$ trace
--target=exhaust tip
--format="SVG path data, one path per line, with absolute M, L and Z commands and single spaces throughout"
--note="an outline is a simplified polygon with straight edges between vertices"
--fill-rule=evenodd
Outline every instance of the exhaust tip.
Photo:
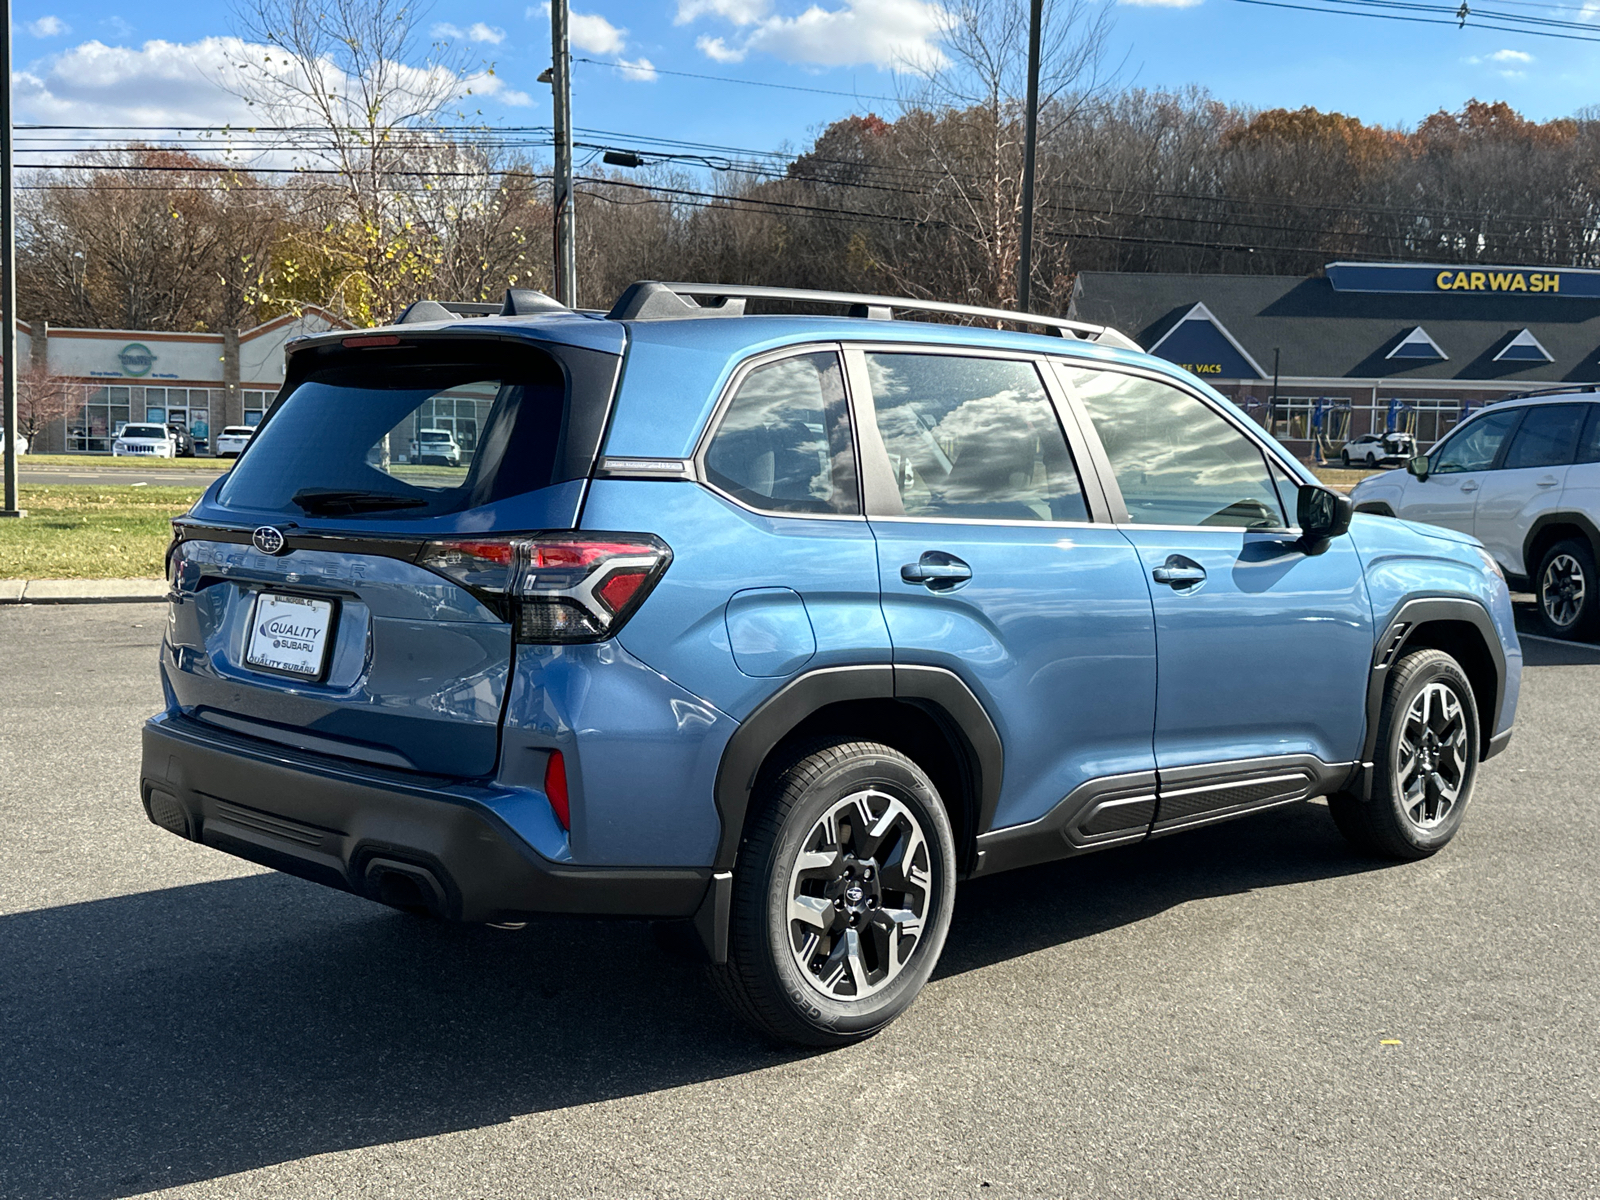
M 403 911 L 443 918 L 448 917 L 448 901 L 446 892 L 440 881 L 432 871 L 419 865 L 387 858 L 373 858 L 367 863 L 364 874 L 366 894 L 373 900 Z

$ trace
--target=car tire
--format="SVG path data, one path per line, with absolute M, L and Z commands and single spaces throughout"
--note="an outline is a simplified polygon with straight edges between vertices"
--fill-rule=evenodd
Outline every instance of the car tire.
M 1569 539 L 1557 543 L 1548 549 L 1540 562 L 1535 580 L 1540 619 L 1547 635 L 1563 639 L 1589 638 L 1595 633 L 1598 598 L 1595 560 L 1590 547 L 1583 541 Z
M 955 850 L 951 826 L 942 799 L 927 774 L 908 756 L 883 744 L 836 740 L 800 748 L 779 770 L 763 774 L 733 877 L 727 963 L 711 967 L 712 982 L 734 1012 L 759 1033 L 778 1041 L 816 1047 L 842 1046 L 872 1036 L 908 1008 L 934 970 L 949 930 L 955 895 Z
M 1338 828 L 1355 847 L 1378 856 L 1402 860 L 1419 860 L 1437 852 L 1452 839 L 1459 828 L 1472 795 L 1480 754 L 1479 714 L 1470 681 L 1454 658 L 1437 649 L 1421 649 L 1405 655 L 1391 670 L 1384 687 L 1369 799 L 1346 793 L 1328 797 L 1329 810 Z
M 1343 467 L 1347 469 L 1351 466 L 1351 461 L 1347 450 L 1341 450 L 1341 462 Z

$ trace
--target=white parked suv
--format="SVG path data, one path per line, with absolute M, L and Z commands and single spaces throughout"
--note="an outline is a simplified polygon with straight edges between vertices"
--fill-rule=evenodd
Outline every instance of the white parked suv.
M 1514 586 L 1536 592 L 1543 625 L 1552 636 L 1567 638 L 1591 636 L 1600 629 L 1600 585 L 1595 566 L 1600 554 L 1600 395 L 1574 391 L 1544 394 L 1497 403 L 1469 417 L 1428 453 L 1412 459 L 1407 468 L 1363 479 L 1350 494 L 1358 511 L 1374 512 L 1451 528 L 1478 537 Z
M 140 456 L 172 458 L 176 457 L 177 444 L 170 431 L 164 424 L 131 424 L 124 426 L 112 442 L 112 457 L 131 456 Z
M 1377 466 L 1387 461 L 1403 463 L 1416 453 L 1415 439 L 1409 434 L 1398 432 L 1386 433 L 1371 433 L 1349 440 L 1340 451 L 1342 466 L 1349 467 L 1353 465 Z
M 236 457 L 241 453 L 255 432 L 254 427 L 246 426 L 225 427 L 215 439 L 215 452 L 218 457 Z
M 412 463 L 454 466 L 459 466 L 461 461 L 461 449 L 449 430 L 425 428 L 417 431 L 417 436 L 410 442 L 410 455 Z

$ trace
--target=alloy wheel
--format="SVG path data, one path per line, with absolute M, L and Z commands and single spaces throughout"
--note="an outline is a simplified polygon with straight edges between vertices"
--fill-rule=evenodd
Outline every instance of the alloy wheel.
M 787 926 L 791 954 L 813 988 L 837 1002 L 858 1000 L 883 990 L 903 971 L 920 944 L 933 899 L 930 849 L 923 829 L 907 804 L 884 792 L 871 788 L 838 800 L 814 824 L 803 840 L 790 878 Z
M 1582 566 L 1575 557 L 1569 554 L 1559 554 L 1547 565 L 1540 584 L 1540 602 L 1545 616 L 1556 628 L 1565 629 L 1575 624 L 1582 610 L 1586 596 L 1586 583 Z
M 1410 703 L 1399 734 L 1397 782 L 1401 793 L 1401 808 L 1408 820 L 1419 829 L 1431 830 L 1445 821 L 1457 804 L 1468 775 L 1470 745 L 1465 707 L 1451 685 L 1438 680 L 1428 683 Z

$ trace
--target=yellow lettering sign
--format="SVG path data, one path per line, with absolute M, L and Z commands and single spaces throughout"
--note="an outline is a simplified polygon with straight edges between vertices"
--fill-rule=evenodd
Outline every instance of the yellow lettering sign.
M 1438 290 L 1466 290 L 1470 291 L 1555 293 L 1560 291 L 1560 274 L 1513 272 L 1455 271 L 1445 270 L 1437 273 L 1434 284 Z
M 1222 371 L 1221 363 L 1205 363 L 1195 364 L 1183 363 L 1178 365 L 1184 369 L 1198 375 L 1207 374 L 1221 375 Z

